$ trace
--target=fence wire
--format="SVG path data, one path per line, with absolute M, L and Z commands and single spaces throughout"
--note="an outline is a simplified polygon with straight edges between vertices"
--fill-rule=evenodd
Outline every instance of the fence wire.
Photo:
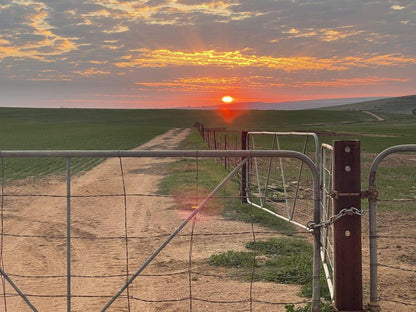
M 192 211 L 191 203 L 197 206 L 204 198 L 204 190 L 200 190 L 200 170 L 197 157 L 194 168 L 195 190 L 184 190 L 183 194 L 166 195 L 154 192 L 158 182 L 145 190 L 139 190 L 137 186 L 149 183 L 139 171 L 138 166 L 149 166 L 147 162 L 141 163 L 120 157 L 108 160 L 90 172 L 72 177 L 70 198 L 71 204 L 71 276 L 66 273 L 65 249 L 68 235 L 65 229 L 67 197 L 65 193 L 66 181 L 64 176 L 47 177 L 24 180 L 9 180 L 5 174 L 3 158 L 1 158 L 1 200 L 0 267 L 16 284 L 39 311 L 65 311 L 67 297 L 66 288 L 69 277 L 71 281 L 71 309 L 79 311 L 98 311 L 131 276 L 133 272 L 153 249 L 169 236 L 179 220 Z M 281 289 L 277 284 L 255 282 L 256 267 L 254 259 L 249 273 L 237 273 L 224 268 L 213 267 L 206 262 L 210 255 L 230 249 L 239 250 L 247 242 L 277 236 L 277 232 L 260 227 L 252 223 L 237 223 L 217 214 L 203 214 L 194 218 L 189 226 L 174 239 L 154 262 L 119 297 L 109 311 L 181 310 L 186 311 L 221 310 L 234 311 L 270 311 L 288 304 L 305 304 L 306 299 L 285 299 L 279 296 Z M 21 298 L 2 276 L 2 298 L 0 305 L 1 311 L 22 311 L 28 308 Z M 231 195 L 225 192 L 215 195 L 213 199 L 241 199 L 241 194 Z M 160 172 L 165 172 L 167 162 L 160 159 Z M 156 170 L 153 176 L 161 175 Z
M 377 204 L 379 212 L 377 216 L 378 232 L 377 236 L 378 254 L 378 259 L 377 263 L 378 269 L 378 298 L 382 311 L 386 310 L 410 312 L 416 310 L 416 251 L 415 247 L 416 233 L 414 226 L 416 223 L 416 216 L 415 212 L 416 204 L 416 200 L 406 200 L 406 214 L 395 213 L 389 210 L 393 207 L 403 204 L 403 200 L 386 200 L 380 199 Z M 383 187 L 378 188 L 379 196 L 383 198 L 383 193 L 387 190 Z

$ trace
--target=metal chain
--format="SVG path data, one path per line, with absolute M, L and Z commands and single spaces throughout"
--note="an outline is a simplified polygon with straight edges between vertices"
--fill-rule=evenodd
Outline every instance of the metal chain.
M 360 210 L 354 207 L 350 207 L 352 208 L 346 208 L 342 209 L 339 213 L 331 217 L 328 220 L 324 221 L 319 222 L 321 223 L 316 224 L 312 221 L 308 222 L 306 226 L 307 226 L 308 229 L 313 230 L 317 228 L 326 227 L 328 227 L 335 223 L 338 220 L 346 215 L 352 216 L 353 215 L 357 215 L 362 216 L 366 213 L 365 212 L 364 210 Z

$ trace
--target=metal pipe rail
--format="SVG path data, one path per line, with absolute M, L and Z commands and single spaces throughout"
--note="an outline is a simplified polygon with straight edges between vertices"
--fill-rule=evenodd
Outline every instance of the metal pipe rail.
M 377 170 L 382 160 L 390 154 L 401 152 L 416 152 L 416 144 L 407 144 L 403 145 L 398 145 L 386 149 L 376 156 L 370 168 L 369 181 L 369 221 L 370 256 L 370 310 L 372 306 L 376 312 L 378 308 L 378 293 L 377 286 L 378 282 L 377 273 L 377 233 L 376 212 L 377 206 L 377 199 L 376 178 Z
M 322 142 L 321 149 L 321 160 L 320 165 L 322 206 L 321 217 L 323 221 L 328 221 L 333 214 L 332 202 L 328 195 L 332 189 L 332 165 L 332 154 L 334 150 L 333 146 Z M 326 278 L 331 299 L 332 301 L 334 298 L 334 282 L 333 278 L 334 268 L 334 263 L 333 240 L 332 229 L 324 228 L 321 232 L 321 245 L 322 243 L 321 253 L 322 263 Z M 327 157 L 328 153 L 330 158 L 329 165 L 329 169 L 327 166 Z
M 279 132 L 259 131 L 250 131 L 249 133 L 248 131 L 248 136 L 247 141 L 249 141 L 249 136 L 252 135 L 263 135 L 261 134 L 268 135 L 272 135 L 291 136 L 309 136 L 313 137 L 315 145 L 315 163 L 318 164 L 320 163 L 320 149 L 319 138 L 317 134 L 312 132 Z
M 260 157 L 269 157 L 292 158 L 298 159 L 307 165 L 311 171 L 313 182 L 313 198 L 314 202 L 313 211 L 313 222 L 317 225 L 320 221 L 320 207 L 321 197 L 319 173 L 317 165 L 307 156 L 299 152 L 284 150 L 218 150 L 214 151 L 206 150 L 127 150 L 53 150 L 47 151 L 31 150 L 23 151 L 0 151 L 0 158 L 56 158 L 58 157 L 67 159 L 67 183 L 68 187 L 67 191 L 70 192 L 70 159 L 73 157 L 101 157 L 105 158 L 114 157 L 163 157 L 186 158 L 205 158 L 228 157 L 241 157 L 243 159 L 238 168 L 245 164 L 247 158 Z M 320 312 L 320 230 L 318 226 L 312 233 L 314 237 L 313 260 L 313 279 L 312 312 Z M 70 248 L 68 247 L 67 276 L 67 311 L 71 312 L 71 285 L 70 281 L 71 275 L 70 266 Z M 165 242 L 149 257 L 148 261 L 142 265 L 131 278 L 128 283 L 131 283 L 140 273 L 148 263 L 166 246 L 167 242 Z M 37 311 L 27 298 L 20 290 L 17 285 L 11 284 L 18 294 L 19 293 L 33 311 Z M 106 305 L 102 311 L 105 311 L 128 285 L 125 283 L 119 291 Z M 67 245 L 70 246 L 71 235 L 70 228 L 70 224 L 67 224 Z M 186 223 L 180 225 L 174 233 L 167 240 L 171 240 L 184 226 Z M 70 193 L 68 193 L 67 200 L 67 215 L 70 216 Z M 194 212 L 192 216 L 203 208 L 204 201 Z M 224 181 L 220 183 L 213 193 L 224 184 L 230 173 Z M 0 272 L 8 280 L 7 274 L 0 267 Z M 183 222 L 189 222 L 189 218 Z M 238 169 L 232 171 L 234 174 Z M 67 222 L 71 222 L 68 217 Z
M 314 162 L 307 156 L 299 152 L 287 150 L 272 151 L 270 150 L 209 150 L 52 150 L 48 151 L 32 150 L 11 150 L 7 151 L 0 151 L 0 158 L 45 158 L 92 157 L 100 157 L 104 158 L 117 157 L 161 157 L 194 158 L 198 157 L 205 158 L 232 157 L 252 158 L 255 157 L 271 157 L 296 158 L 304 162 L 311 168 L 315 168 Z

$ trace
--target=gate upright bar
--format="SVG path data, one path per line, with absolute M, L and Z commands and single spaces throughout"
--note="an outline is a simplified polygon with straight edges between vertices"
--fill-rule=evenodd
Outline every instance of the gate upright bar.
M 249 167 L 247 163 L 243 165 L 241 173 L 241 195 L 242 201 L 243 203 L 247 203 L 247 197 L 248 199 L 247 190 L 247 183 L 248 171 Z M 248 133 L 247 131 L 242 131 L 241 136 L 241 148 L 242 150 L 246 150 L 248 149 L 248 145 L 247 141 Z
M 67 232 L 66 245 L 67 251 L 67 311 L 70 312 L 71 310 L 71 292 L 72 294 L 71 287 L 71 157 L 67 157 L 67 208 L 66 214 L 67 220 L 66 219 Z

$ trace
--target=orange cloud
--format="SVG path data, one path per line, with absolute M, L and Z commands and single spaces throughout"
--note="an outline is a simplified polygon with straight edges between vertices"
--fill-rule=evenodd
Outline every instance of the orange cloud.
M 76 38 L 68 38 L 57 35 L 50 30 L 54 28 L 48 24 L 47 20 L 48 16 L 48 12 L 45 5 L 41 3 L 36 3 L 36 6 L 34 6 L 35 12 L 28 16 L 27 24 L 34 29 L 33 34 L 42 36 L 43 40 L 34 42 L 28 41 L 23 45 L 15 45 L 12 41 L 0 40 L 0 60 L 9 57 L 24 58 L 28 58 L 47 61 L 46 56 L 58 55 L 78 49 L 76 45 L 72 40 Z M 40 50 L 48 47 L 48 52 L 42 51 Z
M 111 73 L 112 72 L 107 71 L 103 71 L 95 68 L 89 68 L 89 69 L 82 71 L 75 71 L 73 72 L 82 76 L 86 76 L 87 77 L 95 75 L 107 75 Z
M 406 8 L 403 6 L 397 5 L 393 5 L 392 4 L 391 9 L 396 10 L 402 10 Z
M 293 28 L 287 31 L 282 31 L 283 34 L 288 34 L 288 38 L 303 38 L 316 37 L 321 40 L 327 42 L 339 40 L 358 35 L 362 34 L 365 31 L 361 30 L 354 30 L 352 26 L 344 26 L 342 27 L 338 27 L 333 29 L 323 28 L 319 29 L 307 28 L 305 30 L 301 30 Z
M 333 59 L 319 59 L 311 57 L 281 57 L 261 56 L 246 54 L 238 50 L 234 51 L 223 51 L 209 50 L 198 52 L 191 52 L 173 51 L 165 49 L 156 50 L 140 49 L 138 58 L 133 57 L 127 62 L 119 62 L 114 65 L 121 67 L 157 67 L 180 66 L 212 66 L 235 67 L 263 67 L 288 71 L 320 69 L 335 70 L 339 70 L 344 69 L 344 66 L 335 67 Z
M 340 71 L 355 67 L 394 66 L 408 64 L 416 64 L 416 58 L 406 57 L 400 54 L 393 54 L 381 55 L 369 54 L 362 56 L 336 57 L 330 58 L 321 58 L 305 56 L 284 57 L 260 56 L 253 54 L 248 54 L 238 50 L 232 51 L 224 51 L 208 50 L 197 52 L 193 52 L 173 51 L 165 49 L 154 50 L 146 49 L 138 49 L 138 57 L 125 57 L 126 61 L 115 63 L 116 66 L 124 68 L 129 67 L 147 67 L 192 66 L 216 66 L 232 68 L 237 67 L 259 67 L 283 70 L 287 72 L 311 70 L 319 70 Z
M 218 91 L 229 91 L 230 89 L 247 88 L 255 88 L 259 89 L 274 88 L 290 88 L 313 87 L 340 87 L 363 86 L 370 86 L 383 85 L 390 82 L 408 82 L 410 79 L 394 78 L 371 77 L 359 78 L 339 79 L 318 81 L 278 82 L 275 77 L 252 76 L 247 77 L 228 77 L 224 78 L 206 77 L 197 77 L 179 78 L 171 80 L 158 82 L 139 82 L 135 84 L 141 89 L 155 89 L 169 91 L 192 92 L 198 91 L 218 93 Z
M 235 77 L 227 78 L 203 77 L 197 77 L 193 78 L 180 78 L 168 81 L 156 82 L 141 82 L 136 84 L 142 87 L 154 88 L 170 90 L 185 91 L 212 91 L 216 92 L 219 90 L 226 90 L 234 86 L 239 82 L 239 78 Z
M 150 4 L 145 4 L 141 2 L 112 0 L 94 0 L 94 2 L 112 11 L 112 18 L 117 19 L 144 20 L 149 24 L 155 24 L 164 25 L 177 23 L 176 19 L 157 18 L 154 16 L 161 12 L 165 13 L 170 12 L 182 14 L 187 14 L 191 12 L 203 12 L 207 14 L 210 14 L 226 16 L 233 20 L 240 20 L 257 14 L 245 12 L 236 13 L 230 10 L 230 8 L 234 3 L 231 1 L 203 1 L 188 3 L 184 3 L 174 0 L 169 1 L 158 4 L 154 4 L 150 2 Z M 94 16 L 96 12 L 94 12 L 88 16 Z

